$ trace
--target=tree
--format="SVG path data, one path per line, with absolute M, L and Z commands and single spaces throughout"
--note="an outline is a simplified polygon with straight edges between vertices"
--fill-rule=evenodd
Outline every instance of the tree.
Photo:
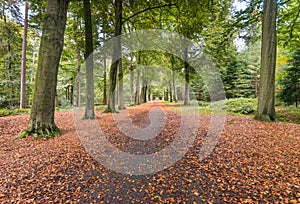
M 91 11 L 90 4 L 90 0 L 84 0 L 84 10 L 85 30 L 85 51 L 86 71 L 86 100 L 85 113 L 83 118 L 86 119 L 95 119 L 94 106 L 94 75 L 93 71 L 94 67 L 93 52 L 93 45 L 92 26 Z
M 29 4 L 28 0 L 26 0 L 25 2 L 25 6 L 24 25 L 23 41 L 22 46 L 22 56 L 21 75 L 21 81 L 20 98 L 20 108 L 25 108 L 26 90 L 26 57 L 27 43 L 28 25 L 28 14 Z
M 122 27 L 122 1 L 124 0 L 115 0 L 114 4 L 115 10 L 115 36 L 116 38 L 114 46 L 112 61 L 113 62 L 110 69 L 109 78 L 109 84 L 108 101 L 107 108 L 104 112 L 116 112 L 115 105 L 115 96 L 116 82 L 118 67 L 121 55 L 121 39 L 117 36 L 121 35 Z
M 298 102 L 300 99 L 300 49 L 298 49 L 294 52 L 293 57 L 283 69 L 283 71 L 284 77 L 278 81 L 280 87 L 281 86 L 282 87 L 279 92 L 277 96 L 282 100 L 289 105 L 295 104 L 296 107 L 298 107 Z
M 276 39 L 276 22 L 277 4 L 277 0 L 264 0 L 262 34 L 261 62 L 260 77 L 259 94 L 257 112 L 255 119 L 265 121 L 275 121 L 275 106 L 274 108 L 275 101 L 274 97 L 275 93 L 275 78 L 276 56 L 276 44 L 277 46 Z
M 176 87 L 175 72 L 175 60 L 174 55 L 171 55 L 171 67 L 172 83 L 172 89 L 170 90 L 173 90 L 173 101 L 176 102 L 177 102 L 177 94 Z
M 61 55 L 64 43 L 64 34 L 67 16 L 68 0 L 48 0 L 47 7 L 43 22 L 42 34 L 39 52 L 37 73 L 34 88 L 33 104 L 32 105 L 29 124 L 26 130 L 23 131 L 19 137 L 20 138 L 31 135 L 35 137 L 53 137 L 60 131 L 54 122 L 55 100 L 57 80 L 58 69 Z

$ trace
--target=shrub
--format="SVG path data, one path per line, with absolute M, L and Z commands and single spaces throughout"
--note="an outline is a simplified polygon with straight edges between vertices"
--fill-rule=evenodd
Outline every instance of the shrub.
M 8 109 L 0 109 L 0 117 L 7 116 L 11 114 L 11 111 Z
M 257 99 L 249 98 L 236 98 L 232 99 L 228 99 L 226 102 L 227 107 L 227 111 L 233 113 L 247 114 L 255 112 L 257 107 L 258 102 Z

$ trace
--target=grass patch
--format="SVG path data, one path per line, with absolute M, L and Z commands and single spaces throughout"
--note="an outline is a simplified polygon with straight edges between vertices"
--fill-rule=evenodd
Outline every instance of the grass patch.
M 300 108 L 293 107 L 287 106 L 279 106 L 277 107 L 276 108 L 276 115 L 278 120 L 282 122 L 287 122 L 291 123 L 300 124 Z

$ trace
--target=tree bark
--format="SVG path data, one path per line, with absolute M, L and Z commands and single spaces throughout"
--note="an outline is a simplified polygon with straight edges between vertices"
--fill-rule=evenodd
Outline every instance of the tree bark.
M 81 107 L 81 78 L 80 74 L 81 70 L 81 59 L 80 50 L 78 50 L 77 53 L 77 69 L 78 73 L 77 78 L 78 76 L 77 81 L 77 106 L 80 107 Z
M 54 122 L 55 100 L 57 81 L 57 77 L 59 64 L 64 42 L 64 34 L 67 16 L 67 9 L 69 1 L 67 0 L 48 0 L 46 12 L 44 17 L 41 41 L 39 52 L 37 72 L 34 89 L 33 104 L 31 109 L 30 122 L 28 128 L 18 137 L 24 137 L 32 134 L 35 137 L 54 137 L 59 131 Z
M 94 119 L 96 118 L 94 110 L 94 73 L 93 69 L 94 69 L 93 48 L 92 24 L 91 13 L 90 4 L 90 0 L 84 0 L 84 10 L 85 30 L 85 54 L 86 74 L 86 100 L 85 113 L 83 119 Z
M 275 78 L 276 56 L 276 45 L 277 47 L 276 38 L 276 22 L 277 4 L 276 0 L 264 0 L 263 18 L 262 33 L 262 44 L 260 77 L 259 96 L 258 100 L 259 100 L 258 104 L 257 113 L 254 119 L 265 121 L 274 121 L 276 117 L 274 103 L 275 105 Z
M 20 97 L 20 107 L 21 109 L 26 107 L 26 57 L 27 43 L 28 25 L 28 14 L 29 4 L 28 0 L 26 0 L 25 3 L 25 7 L 24 26 L 23 40 L 22 47 L 22 55 L 21 74 L 21 80 Z
M 132 60 L 133 62 L 133 58 L 131 58 L 130 73 L 130 105 L 134 105 L 135 102 L 134 97 L 134 68 Z
M 122 26 L 122 0 L 115 0 L 114 6 L 115 8 L 115 19 L 116 23 L 115 30 L 115 36 L 116 38 L 113 52 L 112 63 L 109 76 L 109 87 L 108 100 L 108 104 L 107 108 L 104 112 L 116 112 L 115 105 L 115 94 L 117 75 L 118 68 L 119 62 L 120 57 L 121 59 L 121 39 L 116 36 L 121 36 Z
M 185 78 L 185 86 L 184 101 L 184 105 L 190 105 L 190 99 L 189 95 L 190 87 L 190 69 L 188 61 L 188 45 L 186 45 L 186 49 L 184 51 L 184 62 Z
M 142 103 L 146 103 L 147 101 L 146 95 L 147 91 L 147 81 L 146 72 L 145 68 L 143 68 L 142 75 L 142 85 L 140 97 L 140 102 Z
M 103 58 L 104 62 L 104 74 L 103 72 L 104 82 L 103 97 L 103 105 L 107 105 L 107 62 L 106 55 L 105 52 L 103 56 L 104 60 Z
M 139 105 L 140 103 L 140 69 L 137 69 L 137 75 L 136 84 L 135 99 L 135 105 Z M 141 58 L 141 52 L 138 52 L 138 56 L 137 58 L 138 64 L 140 64 Z
M 119 78 L 119 89 L 118 91 L 119 95 L 118 99 L 119 97 L 119 104 L 118 108 L 119 110 L 126 109 L 125 106 L 124 101 L 124 97 L 123 82 L 123 73 L 122 64 L 122 60 L 120 57 L 119 62 L 119 76 L 118 74 Z
M 173 101 L 176 102 L 177 102 L 177 97 L 176 88 L 175 73 L 175 59 L 173 55 L 171 57 L 172 75 L 172 80 L 173 96 Z

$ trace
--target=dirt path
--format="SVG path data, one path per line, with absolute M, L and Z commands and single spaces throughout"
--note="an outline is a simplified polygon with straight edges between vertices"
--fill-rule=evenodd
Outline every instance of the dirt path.
M 157 173 L 146 175 L 126 175 L 112 171 L 102 165 L 86 152 L 79 138 L 74 124 L 72 111 L 56 113 L 56 123 L 64 132 L 57 138 L 46 140 L 36 140 L 29 138 L 13 141 L 13 137 L 26 127 L 29 117 L 23 116 L 4 117 L 0 118 L 0 203 L 135 203 L 267 203 L 300 203 L 300 162 L 300 125 L 276 122 L 272 123 L 259 122 L 247 117 L 236 117 L 228 116 L 225 129 L 214 151 L 207 157 L 200 161 L 198 157 L 210 120 L 210 116 L 201 116 L 201 123 L 192 147 L 178 162 L 166 169 Z M 109 141 L 116 147 L 128 153 L 140 155 L 151 154 L 167 147 L 175 138 L 180 123 L 181 115 L 169 108 L 165 107 L 166 124 L 160 134 L 149 141 L 138 141 L 120 133 L 110 114 L 101 114 L 102 110 L 96 112 L 100 126 Z M 148 112 L 154 105 L 150 103 L 128 109 L 134 124 L 141 127 L 147 127 L 150 123 Z

